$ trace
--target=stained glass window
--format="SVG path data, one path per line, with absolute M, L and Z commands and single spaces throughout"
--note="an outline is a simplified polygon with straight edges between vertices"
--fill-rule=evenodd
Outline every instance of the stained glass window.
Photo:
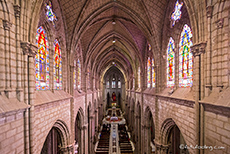
M 140 66 L 138 69 L 138 86 L 140 89 L 140 83 L 141 79 L 140 78 Z
M 62 60 L 60 46 L 58 41 L 56 40 L 55 39 L 54 46 L 54 89 L 62 89 Z
M 118 88 L 121 88 L 121 81 L 118 81 Z
M 77 65 L 77 86 L 79 90 L 81 87 L 81 66 L 80 61 L 78 58 Z
M 38 47 L 38 52 L 35 57 L 35 69 L 36 85 L 36 89 L 39 90 L 44 90 L 49 89 L 49 49 L 48 42 L 45 31 L 44 30 L 42 26 L 41 26 L 37 29 L 36 38 L 36 43 Z
M 150 58 L 148 58 L 147 65 L 147 87 L 150 88 L 151 86 L 151 62 Z
M 133 78 L 133 89 L 135 89 L 135 78 Z
M 88 67 L 87 71 L 88 77 L 88 88 L 91 88 L 90 77 L 90 71 Z
M 156 78 L 155 74 L 155 70 L 154 59 L 152 59 L 152 87 L 155 87 Z
M 191 87 L 193 82 L 193 56 L 191 51 L 190 50 L 191 45 L 192 47 L 192 42 L 191 40 L 192 36 L 192 32 L 190 28 L 187 24 L 185 24 L 181 34 L 181 36 L 179 44 L 179 87 Z
M 173 41 L 172 37 L 170 37 L 167 50 L 167 87 L 173 87 L 175 83 L 175 51 L 174 53 L 175 46 L 174 39 Z
M 112 88 L 116 88 L 116 81 L 112 81 Z
M 53 26 L 54 24 L 54 20 L 57 20 L 56 14 L 54 13 L 52 9 L 52 5 L 50 1 L 49 4 L 45 4 L 47 10 L 46 15 L 47 19 L 52 22 Z
M 111 82 L 107 81 L 106 88 L 110 88 L 110 83 Z
M 74 89 L 76 89 L 77 85 L 77 73 L 76 68 L 77 68 L 76 64 L 76 60 L 74 60 L 74 66 L 73 77 L 74 85 Z
M 181 15 L 181 10 L 180 12 L 182 5 L 183 7 L 183 2 L 182 2 L 179 4 L 178 0 L 177 1 L 175 5 L 174 11 L 171 16 L 172 22 L 172 26 L 174 26 L 176 21 L 179 20 L 180 20 L 182 13 Z

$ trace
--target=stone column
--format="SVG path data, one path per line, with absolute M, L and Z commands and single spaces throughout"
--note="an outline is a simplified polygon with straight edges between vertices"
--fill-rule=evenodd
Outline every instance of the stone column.
M 10 29 L 12 25 L 8 20 L 2 20 L 4 29 L 4 45 L 5 53 L 4 51 L 5 64 L 4 62 L 5 68 L 5 92 L 8 98 L 8 92 L 9 92 L 11 87 L 10 82 L 10 53 L 9 55 L 10 51 L 10 43 L 9 45 L 10 39 Z
M 200 83 L 201 79 L 200 74 L 201 76 L 201 54 L 205 52 L 206 43 L 204 42 L 196 44 L 194 44 L 191 48 L 192 54 L 193 52 L 194 60 L 194 82 L 195 100 L 195 116 L 196 114 L 195 121 L 195 130 L 196 134 L 195 139 L 195 144 L 200 145 L 201 145 L 200 140 L 200 133 L 201 129 L 204 130 L 202 129 L 204 128 L 200 128 L 200 109 L 199 100 L 201 100 L 201 85 Z M 196 153 L 198 154 L 199 152 L 198 148 L 197 150 L 196 148 Z
M 207 56 L 206 63 L 206 78 L 205 83 L 206 81 L 205 86 L 205 96 L 207 97 L 211 93 L 212 85 L 212 52 L 211 54 L 212 50 L 212 25 L 211 27 L 212 23 L 212 18 L 213 6 L 211 5 L 209 6 L 207 6 L 206 10 L 207 14 L 208 30 L 208 34 L 207 49 L 206 58 Z
M 34 149 L 34 145 L 35 145 L 34 141 L 35 141 L 34 131 L 36 130 L 34 127 L 34 108 L 35 90 L 35 59 L 34 59 L 38 49 L 36 48 L 38 47 L 28 42 L 21 42 L 21 46 L 23 53 L 23 54 L 28 55 L 28 79 L 28 103 L 31 107 L 29 109 L 28 114 L 29 120 L 28 118 L 29 124 L 29 141 L 30 153 L 36 153 L 36 149 Z
M 20 5 L 16 4 L 12 5 L 14 6 L 15 24 L 15 39 L 16 39 L 15 41 L 16 45 L 15 50 L 16 48 L 16 94 L 17 98 L 20 102 L 23 101 L 23 97 L 22 80 L 22 54 L 20 50 L 21 50 L 20 45 L 20 31 L 19 33 L 20 28 L 19 25 L 20 27 L 20 11 L 21 13 Z

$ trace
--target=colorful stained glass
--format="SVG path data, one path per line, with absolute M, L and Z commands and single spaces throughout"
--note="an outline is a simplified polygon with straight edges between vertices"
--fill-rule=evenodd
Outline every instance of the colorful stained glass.
M 53 26 L 54 24 L 54 20 L 57 20 L 56 14 L 54 13 L 52 9 L 52 5 L 50 1 L 49 4 L 45 4 L 46 10 L 47 8 L 46 16 L 48 20 L 52 22 Z
M 36 38 L 36 43 L 38 47 L 38 52 L 36 56 L 35 57 L 35 71 L 36 85 L 36 89 L 39 90 L 44 90 L 49 89 L 49 49 L 48 42 L 45 31 L 44 30 L 42 26 L 41 26 L 37 29 Z
M 155 70 L 154 59 L 152 59 L 152 87 L 155 87 L 156 78 L 155 74 Z
M 77 73 L 76 68 L 77 70 L 76 61 L 75 59 L 74 61 L 74 65 L 73 78 L 74 84 L 74 88 L 75 90 L 77 86 L 76 82 L 77 84 Z
M 147 65 L 147 87 L 150 88 L 151 86 L 151 62 L 150 58 L 148 58 Z
M 78 58 L 77 65 L 77 85 L 78 89 L 81 89 L 81 66 L 80 61 Z
M 149 43 L 148 45 L 148 49 L 150 52 L 151 48 L 151 45 Z
M 62 89 L 62 60 L 60 46 L 58 40 L 55 40 L 54 43 L 54 89 Z
M 180 12 L 182 5 L 183 7 L 183 2 L 182 2 L 179 4 L 178 0 L 177 1 L 175 5 L 174 11 L 171 16 L 172 22 L 172 26 L 174 26 L 176 21 L 180 20 L 182 14 L 181 11 Z
M 141 85 L 140 84 L 141 79 L 140 78 L 140 66 L 138 69 L 138 87 L 139 89 Z
M 172 37 L 170 37 L 167 50 L 167 87 L 173 87 L 175 83 L 175 51 L 174 53 L 175 46 L 174 39 L 173 41 Z
M 190 28 L 187 24 L 185 24 L 182 32 L 181 35 L 179 46 L 179 87 L 191 87 L 193 82 L 193 56 L 191 51 L 190 50 L 191 45 L 192 47 L 192 42 L 191 40 L 192 36 L 192 32 Z

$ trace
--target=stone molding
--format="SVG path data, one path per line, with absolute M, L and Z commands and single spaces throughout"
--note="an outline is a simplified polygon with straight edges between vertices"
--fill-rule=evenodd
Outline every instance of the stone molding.
M 2 19 L 3 23 L 4 30 L 8 30 L 9 31 L 12 25 L 12 23 L 11 23 L 7 20 L 3 20 Z
M 203 53 L 205 53 L 205 48 L 207 44 L 206 42 L 203 42 L 195 44 L 191 47 L 191 50 L 193 54 L 194 57 L 201 55 Z
M 209 6 L 207 6 L 206 9 L 207 18 L 212 18 L 213 10 L 213 6 L 211 5 Z
M 16 4 L 14 6 L 13 4 L 15 17 L 20 17 L 21 9 L 20 5 Z
M 204 107 L 204 109 L 205 111 L 221 115 L 228 117 L 230 117 L 230 107 L 219 106 L 217 105 L 209 104 L 205 103 L 201 103 Z
M 216 21 L 217 27 L 218 29 L 223 28 L 224 20 L 224 18 L 222 18 Z
M 38 47 L 36 45 L 32 44 L 29 42 L 21 42 L 21 47 L 24 55 L 28 55 L 30 57 L 35 57 L 35 56 L 37 53 Z
M 158 95 L 159 100 L 167 101 L 167 102 L 176 104 L 181 105 L 192 108 L 194 108 L 195 101 L 189 100 L 187 100 L 176 98 L 171 97 L 163 96 Z

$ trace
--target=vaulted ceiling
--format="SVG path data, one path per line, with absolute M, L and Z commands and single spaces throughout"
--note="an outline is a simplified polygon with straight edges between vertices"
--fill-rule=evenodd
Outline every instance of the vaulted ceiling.
M 93 71 L 95 75 L 103 74 L 103 72 L 113 65 L 111 65 L 113 61 L 118 68 L 128 76 L 133 74 L 137 71 L 137 67 L 139 64 L 143 64 L 148 42 L 152 44 L 153 49 L 159 48 L 161 40 L 160 36 L 161 36 L 163 24 L 163 17 L 164 19 L 167 0 L 89 0 L 68 0 L 70 1 L 59 0 L 61 9 L 65 23 L 67 46 L 73 52 L 77 52 L 77 46 L 81 48 L 79 55 L 84 65 L 85 66 Z M 149 42 L 150 40 L 154 40 L 154 42 Z M 155 39 L 149 39 L 153 37 Z

